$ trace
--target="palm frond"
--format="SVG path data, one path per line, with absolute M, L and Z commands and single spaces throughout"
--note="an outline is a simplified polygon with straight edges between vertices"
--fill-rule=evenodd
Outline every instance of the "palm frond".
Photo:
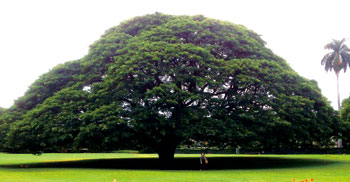
M 346 39 L 336 40 L 334 39 L 332 42 L 325 45 L 325 49 L 329 49 L 333 51 L 331 52 L 326 54 L 321 61 L 321 65 L 324 65 L 326 71 L 330 71 L 334 70 L 336 73 L 340 73 L 338 72 L 343 69 L 345 73 L 347 69 L 348 64 L 350 67 L 350 50 L 345 43 Z
M 334 50 L 335 45 L 334 42 L 333 42 L 326 44 L 324 47 L 324 49 L 330 49 Z
M 328 73 L 328 71 L 332 71 L 333 67 L 333 62 L 335 61 L 333 61 L 335 57 L 335 53 L 333 52 L 329 52 L 331 53 L 327 53 L 323 58 L 321 62 L 321 64 L 325 66 L 325 69 Z

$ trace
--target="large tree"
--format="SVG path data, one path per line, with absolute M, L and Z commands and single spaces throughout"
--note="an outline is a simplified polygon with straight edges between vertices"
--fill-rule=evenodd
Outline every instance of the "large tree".
M 341 39 L 343 40 L 333 40 L 332 42 L 325 45 L 325 49 L 331 50 L 331 52 L 327 53 L 323 58 L 321 62 L 321 64 L 325 66 L 325 70 L 328 72 L 334 70 L 337 80 L 337 92 L 338 110 L 340 110 L 341 106 L 340 100 L 339 85 L 339 74 L 342 69 L 345 73 L 347 69 L 347 67 L 350 63 L 350 50 L 345 43 L 345 39 Z
M 163 164 L 169 164 L 173 158 L 176 147 L 184 143 L 194 142 L 205 142 L 210 146 L 223 148 L 242 147 L 248 148 L 275 147 L 327 147 L 336 133 L 337 122 L 334 118 L 334 111 L 321 93 L 316 82 L 301 77 L 281 58 L 275 55 L 265 47 L 265 43 L 257 34 L 241 25 L 211 19 L 201 16 L 173 16 L 156 13 L 132 19 L 110 29 L 97 41 L 91 46 L 88 55 L 79 60 L 66 63 L 55 68 L 35 82 L 28 91 L 10 110 L 22 113 L 17 122 L 11 124 L 11 130 L 7 138 L 7 145 L 13 151 L 61 151 L 65 149 L 78 150 L 83 147 L 93 151 L 101 151 L 128 148 L 157 152 Z

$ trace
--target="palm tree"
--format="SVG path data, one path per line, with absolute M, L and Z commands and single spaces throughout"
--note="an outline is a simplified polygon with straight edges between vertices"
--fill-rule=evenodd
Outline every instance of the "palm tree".
M 338 104 L 338 110 L 340 110 L 340 104 L 339 83 L 339 74 L 342 69 L 346 72 L 348 64 L 349 66 L 350 64 L 350 49 L 344 44 L 345 40 L 346 39 L 341 39 L 343 40 L 334 40 L 330 43 L 326 44 L 324 48 L 327 49 L 331 50 L 331 52 L 327 53 L 323 58 L 321 62 L 321 64 L 325 66 L 325 70 L 328 72 L 334 70 L 337 78 L 337 84 Z

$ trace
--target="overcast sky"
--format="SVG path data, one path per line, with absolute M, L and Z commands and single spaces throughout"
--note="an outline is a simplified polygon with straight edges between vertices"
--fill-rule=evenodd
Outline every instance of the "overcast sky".
M 117 25 L 122 21 L 137 16 L 158 12 L 176 15 L 196 15 L 201 14 L 211 18 L 230 21 L 237 24 L 241 24 L 258 33 L 267 42 L 267 46 L 276 54 L 282 57 L 303 77 L 316 80 L 324 95 L 332 102 L 332 106 L 336 109 L 336 78 L 334 72 L 326 73 L 320 63 L 323 56 L 327 53 L 323 46 L 335 39 L 350 38 L 350 19 L 349 13 L 350 1 L 342 0 L 317 1 L 309 0 L 243 0 L 239 1 L 233 0 L 218 0 L 212 1 L 198 0 L 174 0 L 170 1 L 164 0 L 126 0 L 116 1 L 98 0 L 94 1 L 80 0 L 0 0 L 0 107 L 10 107 L 15 99 L 23 95 L 30 85 L 42 74 L 47 72 L 57 64 L 80 58 L 87 54 L 89 46 L 101 36 L 105 30 Z M 350 91 L 350 73 L 341 73 L 340 80 L 341 99 L 349 97 Z

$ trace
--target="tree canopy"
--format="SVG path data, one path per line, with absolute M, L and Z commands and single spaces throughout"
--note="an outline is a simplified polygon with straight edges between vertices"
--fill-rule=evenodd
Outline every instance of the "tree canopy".
M 134 18 L 108 30 L 101 38 L 90 46 L 89 54 L 80 59 L 57 66 L 34 82 L 24 96 L 18 99 L 8 112 L 20 113 L 10 124 L 4 146 L 8 151 L 52 151 L 77 150 L 87 148 L 91 151 L 102 151 L 126 148 L 140 149 L 157 152 L 161 160 L 168 161 L 172 159 L 177 146 L 185 143 L 204 142 L 210 147 L 228 148 L 239 147 L 253 148 L 270 147 L 327 147 L 332 142 L 331 138 L 337 135 L 337 122 L 334 111 L 322 94 L 315 81 L 303 78 L 290 68 L 286 61 L 272 53 L 258 34 L 240 25 L 199 16 L 173 16 L 157 13 Z

